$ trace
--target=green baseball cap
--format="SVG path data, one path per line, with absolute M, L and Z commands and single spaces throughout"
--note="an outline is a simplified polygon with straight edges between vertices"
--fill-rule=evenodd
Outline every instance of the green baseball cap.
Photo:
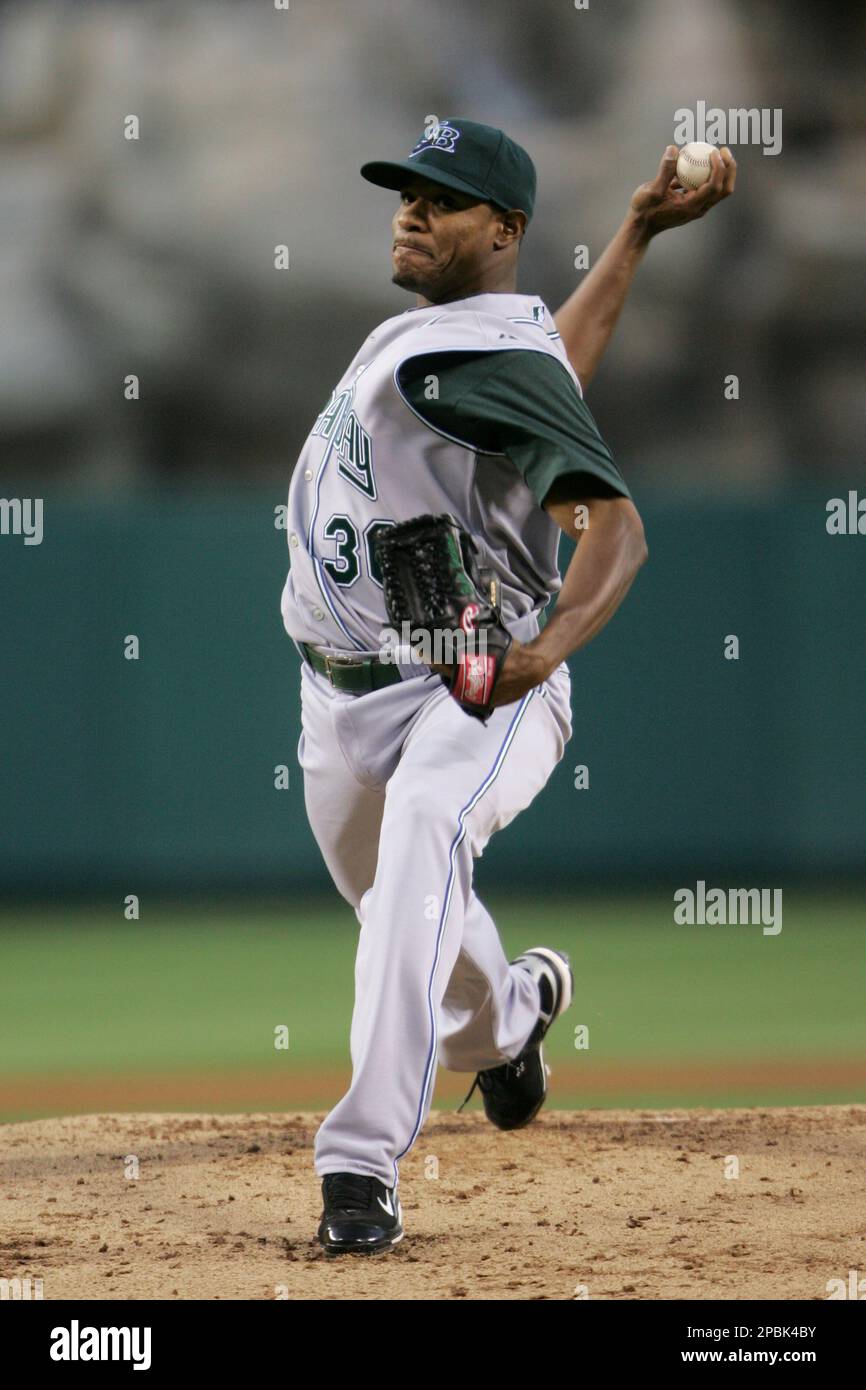
M 398 190 L 406 181 L 408 175 L 416 174 L 447 187 L 495 204 L 507 210 L 518 209 L 525 213 L 528 221 L 533 213 L 536 188 L 536 172 L 532 159 L 522 147 L 497 128 L 453 117 L 425 130 L 406 160 L 401 162 L 376 161 L 365 163 L 360 170 L 362 177 L 378 186 Z

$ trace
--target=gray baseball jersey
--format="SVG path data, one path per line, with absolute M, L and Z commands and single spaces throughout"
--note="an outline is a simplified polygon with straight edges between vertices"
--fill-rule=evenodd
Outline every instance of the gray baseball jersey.
M 508 458 L 430 427 L 400 388 L 399 372 L 409 359 L 436 353 L 530 351 L 553 356 L 581 389 L 560 342 L 551 314 L 540 297 L 514 294 L 483 294 L 442 306 L 408 310 L 384 322 L 366 339 L 316 421 L 299 458 L 289 492 L 288 525 L 291 568 L 282 596 L 283 621 L 291 638 L 333 649 L 378 652 L 387 620 L 373 542 L 377 529 L 425 513 L 450 512 L 477 539 L 483 562 L 498 576 L 504 624 L 521 641 L 538 632 L 538 616 L 561 585 L 556 561 L 560 532 Z M 427 389 L 434 400 L 437 384 L 432 378 Z

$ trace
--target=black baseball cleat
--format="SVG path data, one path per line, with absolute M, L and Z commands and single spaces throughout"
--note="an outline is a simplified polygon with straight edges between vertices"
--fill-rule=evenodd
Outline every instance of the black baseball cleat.
M 329 1255 L 344 1253 L 373 1253 L 389 1249 L 403 1239 L 402 1212 L 396 1188 L 389 1188 L 376 1178 L 347 1172 L 326 1175 L 322 1181 L 323 1211 L 318 1231 L 319 1241 Z
M 493 1124 L 504 1131 L 524 1127 L 533 1120 L 543 1105 L 547 1091 L 547 1075 L 541 1044 L 551 1025 L 572 1003 L 573 979 L 567 955 L 549 948 L 540 947 L 531 949 L 510 963 L 527 968 L 539 985 L 540 1009 L 538 1021 L 525 1046 L 516 1058 L 497 1067 L 480 1071 L 460 1109 L 467 1103 L 477 1086 L 480 1090 L 486 1115 Z

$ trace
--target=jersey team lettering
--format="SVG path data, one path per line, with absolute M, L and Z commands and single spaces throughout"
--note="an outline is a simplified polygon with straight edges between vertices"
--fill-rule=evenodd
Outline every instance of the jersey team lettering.
M 311 431 L 312 436 L 319 436 L 329 441 L 338 460 L 338 470 L 343 477 L 368 498 L 375 500 L 377 495 L 373 472 L 372 441 L 369 433 L 361 424 L 353 408 L 355 384 L 339 391 L 335 390 Z

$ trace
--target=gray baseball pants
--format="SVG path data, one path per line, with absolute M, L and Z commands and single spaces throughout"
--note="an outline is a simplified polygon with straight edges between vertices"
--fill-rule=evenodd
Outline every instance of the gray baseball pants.
M 564 664 L 541 686 L 516 703 L 496 709 L 486 724 L 464 713 L 439 680 L 416 677 L 358 697 L 336 690 L 305 663 L 302 668 L 302 733 L 297 753 L 304 773 L 305 803 L 312 830 L 337 888 L 356 913 L 360 928 L 355 968 L 355 1001 L 349 1040 L 353 1072 L 349 1089 L 320 1126 L 314 1148 L 318 1176 L 345 1171 L 374 1176 L 391 1188 L 398 1182 L 398 1162 L 414 1144 L 431 1105 L 436 1065 L 465 1073 L 497 1065 L 518 1055 L 538 1019 L 539 989 L 527 971 L 508 964 L 493 920 L 473 890 L 473 863 L 493 835 L 533 801 L 561 758 L 571 732 L 569 673 Z

